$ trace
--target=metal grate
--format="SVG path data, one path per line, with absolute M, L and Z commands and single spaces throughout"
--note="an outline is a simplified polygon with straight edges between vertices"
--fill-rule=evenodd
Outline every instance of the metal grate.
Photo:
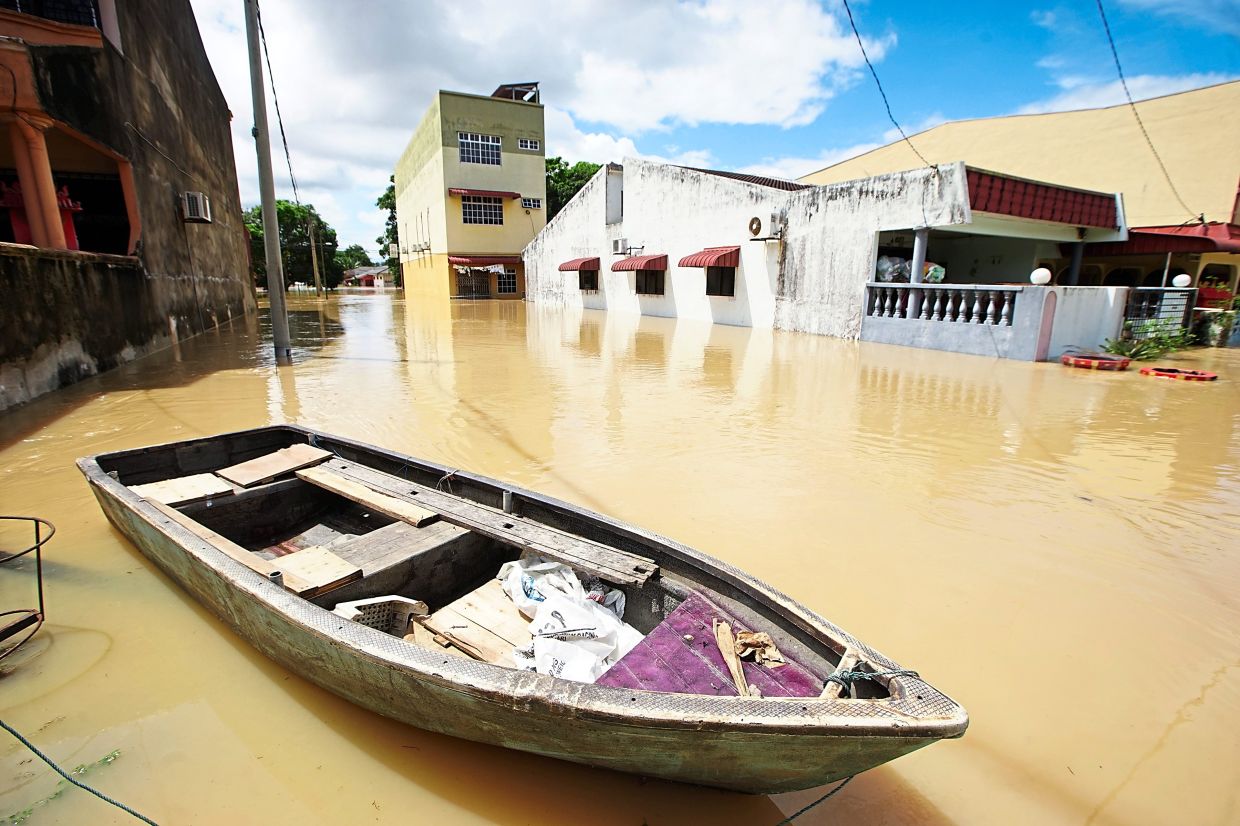
M 1134 340 L 1144 340 L 1159 334 L 1176 333 L 1190 325 L 1196 289 L 1160 288 L 1134 288 L 1130 290 L 1124 318 L 1124 336 Z
M 97 0 L 0 0 L 0 8 L 6 9 L 62 23 L 100 28 Z

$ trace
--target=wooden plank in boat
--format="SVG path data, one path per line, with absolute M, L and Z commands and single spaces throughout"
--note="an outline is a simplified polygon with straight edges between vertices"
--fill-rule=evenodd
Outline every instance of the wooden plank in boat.
M 182 505 L 225 496 L 231 496 L 234 490 L 232 485 L 212 473 L 201 473 L 133 486 L 130 489 L 144 498 L 170 506 Z
M 446 522 L 436 521 L 422 529 L 402 521 L 399 521 L 332 546 L 331 550 L 346 561 L 361 567 L 368 573 L 378 570 L 425 551 L 435 549 L 469 532 L 464 529 Z
M 496 664 L 511 664 L 512 649 L 526 645 L 532 640 L 528 622 L 505 593 L 500 582 L 492 579 L 477 589 L 461 597 L 423 620 L 424 627 L 445 638 L 474 658 Z
M 446 639 L 417 622 L 412 622 L 409 631 L 403 638 L 407 641 L 438 652 L 445 652 L 457 657 L 472 659 L 470 655 L 453 645 Z
M 320 546 L 313 546 L 277 558 L 270 563 L 283 573 L 286 580 L 291 576 L 308 584 L 309 589 L 296 591 L 301 595 L 307 597 L 320 595 L 343 585 L 361 578 L 363 573 L 361 568 L 342 559 L 331 551 Z
M 186 516 L 173 508 L 152 500 L 148 500 L 151 505 L 167 518 L 186 529 L 218 550 L 243 565 L 266 577 L 278 569 L 274 564 Z M 311 585 L 293 574 L 284 574 L 284 584 L 286 588 L 297 593 L 310 589 Z
M 269 454 L 216 471 L 217 475 L 241 487 L 246 488 L 272 480 L 281 475 L 321 463 L 332 456 L 331 452 L 305 444 L 295 444 Z
M 429 524 L 439 518 L 438 513 L 410 502 L 387 495 L 337 473 L 327 471 L 318 467 L 298 471 L 296 475 L 303 480 L 371 508 L 376 511 L 419 527 Z
M 616 584 L 643 585 L 659 568 L 653 560 L 624 551 L 446 493 L 383 473 L 353 462 L 334 458 L 308 472 L 299 470 L 298 476 L 314 484 L 339 483 L 332 477 L 342 477 L 388 497 L 419 505 L 436 512 L 446 521 L 501 541 L 565 563 Z

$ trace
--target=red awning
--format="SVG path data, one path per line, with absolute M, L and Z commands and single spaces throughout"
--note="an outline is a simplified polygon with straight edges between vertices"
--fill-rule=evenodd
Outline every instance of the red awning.
M 1192 224 L 1184 226 L 1161 226 L 1132 228 L 1126 242 L 1107 242 L 1086 244 L 1085 254 L 1089 256 L 1216 252 L 1240 253 L 1240 225 L 1215 222 L 1204 224 Z
M 685 257 L 680 260 L 679 266 L 704 268 L 709 267 L 738 267 L 740 263 L 739 258 L 740 246 L 709 247 L 700 252 Z
M 521 194 L 517 192 L 459 188 L 449 188 L 448 191 L 449 196 L 474 196 L 495 197 L 511 199 L 516 199 L 521 198 Z
M 518 256 L 490 255 L 448 255 L 449 264 L 460 266 L 478 266 L 476 267 L 495 265 L 516 265 L 522 263 L 522 258 Z
M 588 257 L 569 260 L 559 265 L 559 271 L 571 271 L 592 270 L 596 271 L 600 269 L 600 257 Z
M 613 272 L 652 270 L 650 271 L 667 270 L 667 254 L 635 256 L 617 260 L 611 267 Z
M 1116 196 L 1112 194 L 1077 189 L 1019 178 L 969 167 L 965 170 L 971 210 L 1078 226 L 1109 228 L 1118 227 Z

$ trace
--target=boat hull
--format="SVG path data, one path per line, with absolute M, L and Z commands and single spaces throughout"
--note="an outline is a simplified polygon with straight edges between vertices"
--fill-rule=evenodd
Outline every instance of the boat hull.
M 266 656 L 293 672 L 366 709 L 426 730 L 584 764 L 666 779 L 754 793 L 776 793 L 810 788 L 858 773 L 946 737 L 961 736 L 968 721 L 962 710 L 937 721 L 919 720 L 895 711 L 882 720 L 842 713 L 848 704 L 790 698 L 752 699 L 707 697 L 602 688 L 457 658 L 429 650 L 347 621 L 281 589 L 201 543 L 103 472 L 93 458 L 79 462 L 107 518 L 168 576 Z M 729 714 L 720 714 L 721 701 L 731 701 Z

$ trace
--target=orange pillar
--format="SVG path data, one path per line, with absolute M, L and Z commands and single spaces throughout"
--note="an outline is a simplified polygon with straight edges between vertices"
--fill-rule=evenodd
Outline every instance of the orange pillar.
M 26 142 L 31 169 L 37 191 L 27 194 L 22 186 L 29 216 L 32 203 L 36 203 L 42 215 L 44 228 L 47 236 L 47 246 L 56 249 L 68 249 L 60 217 L 56 193 L 50 161 L 43 132 L 51 124 L 50 120 L 24 115 L 18 117 L 17 124 Z M 37 193 L 37 199 L 30 198 Z
M 42 212 L 38 207 L 37 187 L 28 151 L 25 137 L 19 127 L 20 120 L 15 120 L 9 124 L 10 141 L 23 198 L 27 222 L 30 228 L 33 243 L 39 247 L 47 247 L 49 243 Z
M 117 160 L 117 166 L 129 224 L 129 237 L 127 251 L 130 255 L 135 254 L 138 241 L 141 236 L 141 223 L 140 216 L 137 206 L 137 199 L 132 164 L 123 160 Z

